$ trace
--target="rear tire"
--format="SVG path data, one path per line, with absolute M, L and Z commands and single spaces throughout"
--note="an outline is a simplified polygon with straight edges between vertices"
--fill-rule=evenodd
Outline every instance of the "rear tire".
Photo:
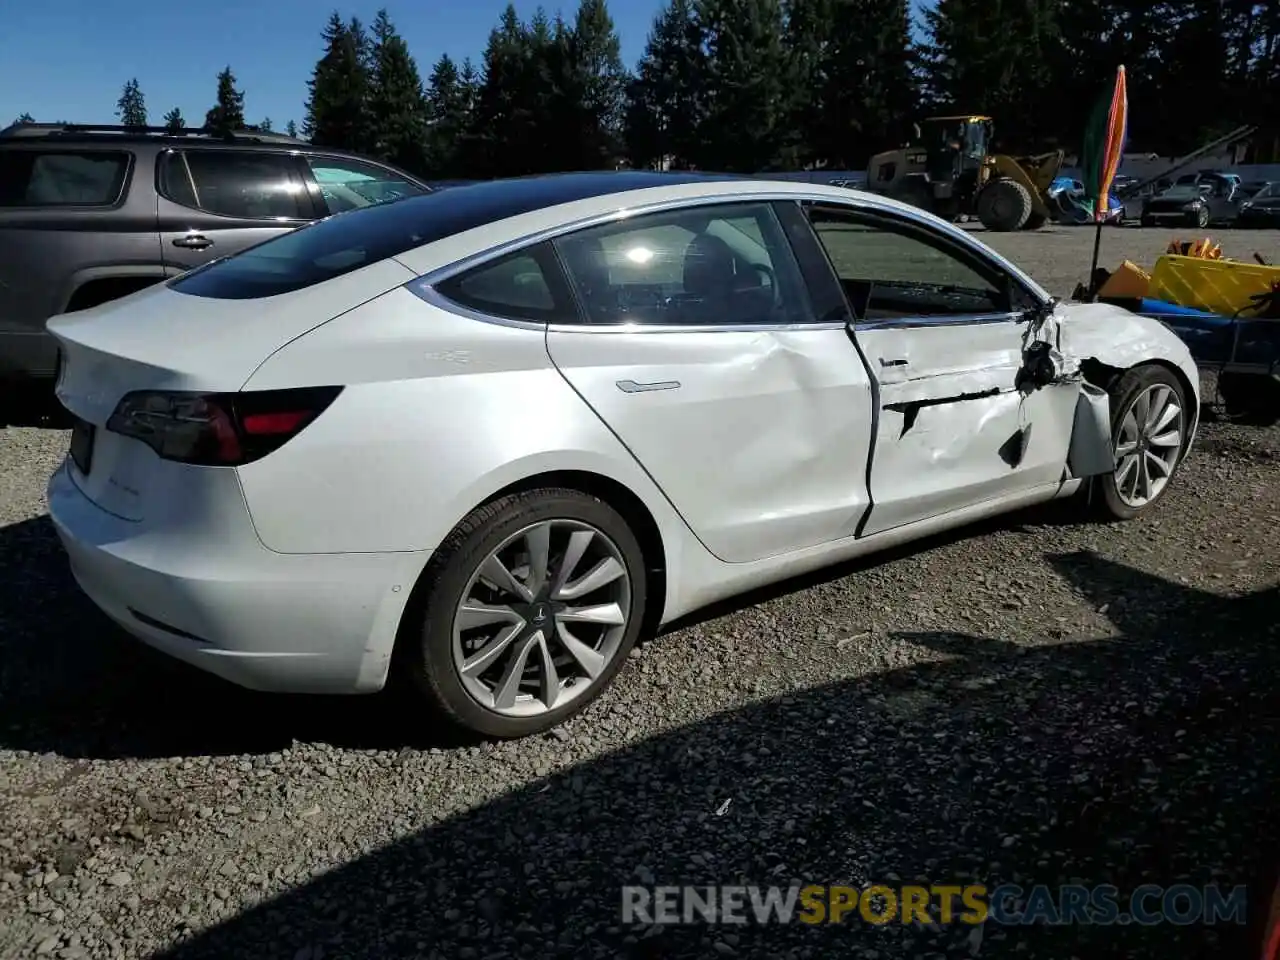
M 1012 232 L 1021 229 L 1032 213 L 1032 198 L 1026 188 L 1012 179 L 998 178 L 984 187 L 977 197 L 976 208 L 978 217 L 984 227 L 994 232 Z
M 913 177 L 904 181 L 892 195 L 891 198 L 929 212 L 934 212 L 934 198 L 932 190 L 926 181 L 917 177 Z
M 1112 520 L 1132 520 L 1150 511 L 1164 496 L 1183 459 L 1192 418 L 1182 384 L 1172 372 L 1160 365 L 1148 364 L 1129 369 L 1109 387 L 1112 428 L 1112 446 L 1117 467 L 1112 473 L 1095 478 L 1095 488 L 1100 494 L 1095 501 L 1103 517 Z
M 612 680 L 626 660 L 643 624 L 646 601 L 646 569 L 639 541 L 622 516 L 604 501 L 576 490 L 545 488 L 503 497 L 476 509 L 449 534 L 422 577 L 414 607 L 420 624 L 406 623 L 399 669 L 433 712 L 452 726 L 487 737 L 518 738 L 551 729 L 587 707 Z

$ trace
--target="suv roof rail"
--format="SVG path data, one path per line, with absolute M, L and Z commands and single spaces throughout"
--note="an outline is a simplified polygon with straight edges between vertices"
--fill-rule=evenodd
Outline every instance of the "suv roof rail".
M 155 136 L 179 138 L 202 137 L 231 141 L 248 141 L 266 143 L 295 144 L 307 144 L 305 140 L 281 134 L 248 128 L 225 132 L 205 127 L 183 128 L 175 131 L 163 126 L 143 126 L 45 123 L 15 123 L 0 131 L 0 137 L 21 138 L 68 136 L 72 137 L 95 134 L 114 134 L 126 136 Z

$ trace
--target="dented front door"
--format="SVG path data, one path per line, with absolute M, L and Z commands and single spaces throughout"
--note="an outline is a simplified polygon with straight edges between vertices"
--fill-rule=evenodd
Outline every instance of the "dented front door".
M 849 300 L 855 320 L 850 328 L 876 380 L 878 416 L 870 472 L 871 510 L 859 533 L 865 536 L 1062 480 L 1078 391 L 1075 382 L 1019 389 L 1028 317 L 1009 278 L 971 250 L 955 244 L 925 223 L 849 210 L 814 208 L 809 212 L 813 227 Z

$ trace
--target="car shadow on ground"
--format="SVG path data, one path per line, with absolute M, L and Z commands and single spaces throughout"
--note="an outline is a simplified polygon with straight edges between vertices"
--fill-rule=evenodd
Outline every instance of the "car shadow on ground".
M 247 691 L 149 649 L 109 621 L 78 589 L 48 516 L 0 528 L 0 712 L 0 747 L 92 759 L 264 754 L 288 747 L 296 740 L 359 749 L 450 747 L 468 742 L 455 733 L 425 726 L 414 702 L 396 692 L 354 697 L 285 696 Z M 661 642 L 671 633 L 899 558 L 1022 524 L 1069 524 L 1082 522 L 1078 503 L 1049 504 L 975 524 L 765 587 L 711 606 L 671 624 L 645 643 Z
M 0 427 L 36 427 L 52 429 L 70 429 L 70 415 L 57 401 L 51 384 L 18 382 L 0 384 Z
M 751 705 L 572 768 L 393 843 L 177 945 L 166 957 L 561 957 L 694 958 L 729 956 L 844 957 L 1194 958 L 1251 957 L 1280 839 L 1274 800 L 1280 756 L 1280 696 L 1277 692 L 1279 590 L 1225 599 L 1083 554 L 1049 557 L 1054 568 L 1109 615 L 1121 637 L 1053 646 L 1018 647 L 999 638 L 934 633 L 904 637 L 948 655 L 944 659 Z M 840 927 L 791 925 L 630 927 L 620 922 L 622 884 L 777 884 L 830 883 L 1114 884 L 1124 897 L 1141 884 L 1248 885 L 1248 924 L 1038 926 L 870 924 L 856 918 Z

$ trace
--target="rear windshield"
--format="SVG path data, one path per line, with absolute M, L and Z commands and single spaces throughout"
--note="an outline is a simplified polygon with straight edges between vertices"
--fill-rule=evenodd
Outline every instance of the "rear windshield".
M 269 297 L 299 290 L 329 280 L 412 249 L 437 239 L 429 227 L 431 219 L 416 203 L 416 197 L 363 208 L 316 222 L 259 244 L 240 253 L 188 273 L 170 282 L 171 288 L 184 294 L 217 299 L 251 299 Z
M 20 149 L 0 150 L 0 208 L 78 206 L 111 206 L 119 200 L 129 167 L 129 153 L 113 151 L 43 151 Z

